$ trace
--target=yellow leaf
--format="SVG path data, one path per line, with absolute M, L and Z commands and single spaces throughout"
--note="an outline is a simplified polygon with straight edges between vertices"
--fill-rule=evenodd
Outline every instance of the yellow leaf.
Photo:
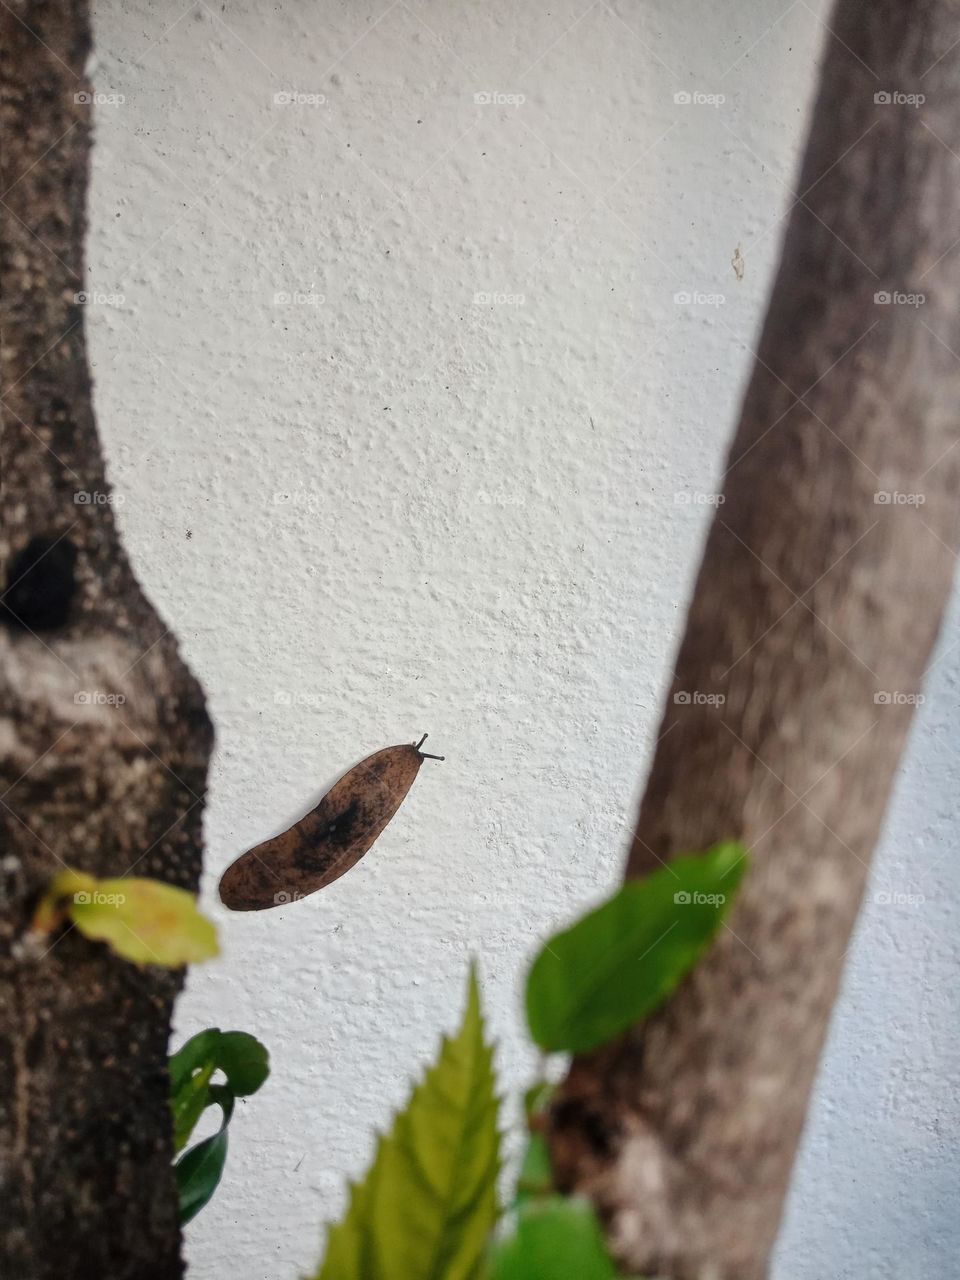
M 104 942 L 122 957 L 140 965 L 152 964 L 172 968 L 201 961 L 217 955 L 219 951 L 215 926 L 199 912 L 194 896 L 186 890 L 152 879 L 134 877 L 99 880 L 83 875 L 68 883 L 68 876 L 75 873 L 62 873 L 55 882 L 62 880 L 70 898 L 67 904 L 68 914 L 78 929 L 87 937 Z
M 65 913 L 65 899 L 79 891 L 90 890 L 96 885 L 96 878 L 91 875 L 68 868 L 55 876 L 37 905 L 31 924 L 31 931 L 45 937 L 53 932 L 63 924 Z

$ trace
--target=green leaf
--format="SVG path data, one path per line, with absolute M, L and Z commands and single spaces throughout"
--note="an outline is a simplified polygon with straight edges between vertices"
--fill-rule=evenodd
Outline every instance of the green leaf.
M 233 1110 L 233 1100 L 228 1096 L 217 1099 L 224 1110 L 220 1131 L 189 1149 L 174 1165 L 174 1172 L 179 1198 L 179 1213 L 181 1225 L 186 1224 L 208 1203 L 221 1179 L 227 1153 L 227 1129 Z
M 543 1134 L 534 1132 L 531 1136 L 527 1144 L 517 1181 L 517 1203 L 521 1204 L 533 1197 L 548 1195 L 553 1191 L 553 1172 L 547 1142 Z
M 240 1031 L 221 1032 L 216 1052 L 216 1064 L 224 1073 L 234 1096 L 249 1096 L 257 1091 L 269 1076 L 269 1055 L 265 1046 L 250 1034 Z
M 530 1033 L 538 1045 L 549 1051 L 583 1052 L 604 1044 L 647 1016 L 667 998 L 697 960 L 720 925 L 746 869 L 746 850 L 737 842 L 725 842 L 699 855 L 678 857 L 648 877 L 628 883 L 610 899 L 549 941 L 533 963 L 527 982 L 526 1007 Z
M 84 887 L 74 888 L 67 903 L 67 912 L 81 933 L 90 938 L 105 942 L 120 956 L 137 964 L 152 964 L 173 968 L 207 959 L 219 953 L 214 924 L 199 912 L 194 894 L 157 880 L 134 877 L 98 880 L 84 876 Z
M 349 1208 L 341 1223 L 329 1229 L 326 1258 L 313 1280 L 478 1280 L 483 1273 L 488 1237 L 497 1217 L 496 1181 L 499 1169 L 499 1140 L 491 1047 L 486 1043 L 475 971 L 471 970 L 466 1008 L 461 1028 L 453 1039 L 443 1038 L 438 1060 L 414 1090 L 405 1110 L 396 1116 L 391 1133 L 380 1138 L 374 1160 L 364 1182 L 351 1188 Z
M 524 1092 L 523 1097 L 524 1114 L 529 1127 L 536 1117 L 546 1110 L 556 1090 L 556 1085 L 548 1081 L 538 1080 Z
M 592 1207 L 588 1201 L 577 1197 L 552 1196 L 546 1199 L 528 1201 L 518 1210 L 513 1231 L 494 1245 L 490 1269 L 490 1280 L 574 1280 L 616 1280 L 617 1274 L 611 1261 Z
M 222 1035 L 220 1028 L 207 1028 L 191 1037 L 173 1054 L 169 1057 L 168 1064 L 172 1094 L 176 1094 L 191 1078 L 193 1074 L 209 1064 L 216 1065 L 216 1047 Z
M 174 1126 L 174 1152 L 179 1153 L 186 1144 L 196 1124 L 206 1107 L 211 1104 L 209 1085 L 215 1068 L 212 1062 L 186 1080 L 171 1098 Z
M 265 1047 L 254 1037 L 242 1031 L 221 1032 L 218 1028 L 209 1028 L 193 1036 L 169 1060 L 175 1151 L 181 1151 L 204 1109 L 217 1101 L 216 1090 L 223 1090 L 232 1096 L 249 1096 L 258 1090 L 269 1074 L 269 1056 Z M 226 1086 L 211 1085 L 211 1079 L 218 1068 L 226 1077 Z

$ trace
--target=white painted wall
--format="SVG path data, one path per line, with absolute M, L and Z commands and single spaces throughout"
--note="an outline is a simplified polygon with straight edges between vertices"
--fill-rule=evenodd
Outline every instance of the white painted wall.
M 88 287 L 125 300 L 89 308 L 100 423 L 132 560 L 205 685 L 219 736 L 208 799 L 205 905 L 220 923 L 224 958 L 193 973 L 177 1019 L 182 1036 L 211 1023 L 256 1031 L 274 1054 L 270 1085 L 237 1116 L 225 1183 L 187 1235 L 195 1280 L 290 1280 L 319 1257 L 322 1222 L 342 1207 L 344 1178 L 364 1169 L 372 1138 L 459 1009 L 468 955 L 479 954 L 503 1077 L 514 1093 L 532 1070 L 518 1006 L 524 963 L 541 936 L 615 883 L 710 507 L 676 499 L 711 492 L 734 420 L 787 209 L 823 27 L 812 4 L 589 1 L 359 4 L 314 0 L 165 5 L 110 0 L 97 8 L 97 90 L 126 100 L 98 106 Z M 875 889 L 925 896 L 921 906 L 869 905 L 857 935 L 778 1258 L 776 1280 L 947 1277 L 957 1268 L 956 969 L 958 682 L 955 611 L 935 667 L 875 874 Z M 316 899 L 261 916 L 227 915 L 214 897 L 218 874 L 242 850 L 297 818 L 342 770 L 368 751 L 426 732 L 447 763 L 425 767 L 396 821 L 357 869 Z M 726 95 L 722 106 L 674 103 L 679 91 Z M 722 305 L 675 303 L 679 291 L 724 295 Z M 275 94 L 323 95 L 323 103 L 275 104 Z M 524 102 L 476 103 L 475 94 L 523 95 Z M 747 267 L 739 283 L 730 262 L 739 244 Z

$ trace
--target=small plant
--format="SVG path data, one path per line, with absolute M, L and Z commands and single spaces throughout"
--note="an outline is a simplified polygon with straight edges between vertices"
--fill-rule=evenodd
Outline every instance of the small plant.
M 343 1221 L 329 1228 L 325 1258 L 311 1280 L 570 1280 L 618 1280 L 591 1203 L 555 1191 L 546 1132 L 551 1088 L 539 1080 L 524 1097 L 529 1136 L 513 1199 L 505 1212 L 499 1203 L 500 1142 L 493 1048 L 486 1038 L 476 971 L 470 967 L 465 1012 L 457 1035 L 442 1040 L 439 1055 L 377 1146 L 367 1177 L 352 1187 Z M 545 1053 L 580 1053 L 608 1043 L 659 1008 L 701 957 L 722 922 L 746 869 L 746 851 L 736 842 L 724 842 L 701 854 L 678 857 L 646 878 L 632 881 L 542 946 L 527 976 L 525 1007 L 530 1035 Z M 30 932 L 45 939 L 68 919 L 87 937 L 104 942 L 133 963 L 178 966 L 217 954 L 215 926 L 199 913 L 192 894 L 161 882 L 134 878 L 103 880 L 69 869 L 54 878 L 36 909 Z M 270 1073 L 267 1049 L 248 1033 L 208 1028 L 189 1039 L 169 1060 L 176 1179 L 181 1223 L 189 1222 L 210 1200 L 223 1174 L 236 1098 L 255 1094 Z M 218 1131 L 187 1148 L 197 1123 L 209 1107 L 220 1107 Z
M 227 1134 L 236 1098 L 250 1096 L 260 1088 L 269 1075 L 269 1057 L 266 1049 L 255 1037 L 240 1031 L 221 1032 L 218 1028 L 208 1028 L 189 1039 L 169 1060 L 169 1065 L 175 1153 L 179 1155 L 174 1167 L 179 1199 L 180 1222 L 189 1222 L 209 1201 L 221 1178 L 227 1154 Z M 218 1132 L 183 1151 L 205 1109 L 217 1105 L 222 1112 Z
M 470 970 L 465 1013 L 458 1035 L 442 1042 L 439 1056 L 379 1144 L 366 1179 L 352 1187 L 344 1220 L 329 1229 L 326 1256 L 311 1280 L 573 1280 L 618 1280 L 591 1204 L 584 1198 L 563 1196 L 555 1190 L 544 1128 L 552 1088 L 541 1080 L 526 1093 L 525 1106 L 529 1136 L 512 1203 L 504 1213 L 498 1205 L 499 1141 L 492 1048 L 486 1041 L 475 969 Z M 526 987 L 526 1014 L 531 1037 L 545 1052 L 583 1052 L 608 1043 L 661 1006 L 702 955 L 723 920 L 746 869 L 746 850 L 738 843 L 726 841 L 699 855 L 679 857 L 648 877 L 631 882 L 542 947 L 531 968 Z

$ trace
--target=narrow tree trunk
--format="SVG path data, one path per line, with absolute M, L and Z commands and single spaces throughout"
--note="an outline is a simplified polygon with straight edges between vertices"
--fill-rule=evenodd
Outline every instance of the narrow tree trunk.
M 820 91 L 773 294 L 696 587 L 627 870 L 641 875 L 677 854 L 738 836 L 752 849 L 752 866 L 730 918 L 709 956 L 658 1015 L 619 1043 L 575 1062 L 552 1116 L 552 1149 L 561 1184 L 587 1192 L 601 1207 L 616 1254 L 636 1272 L 688 1280 L 755 1280 L 766 1275 L 794 1154 L 870 859 L 951 582 L 958 534 L 960 291 L 957 140 L 960 136 L 960 9 L 954 0 L 841 0 L 830 23 Z M 876 301 L 875 294 L 925 294 L 924 303 Z M 895 95 L 925 94 L 919 107 Z
M 118 1280 L 169 1280 L 182 1274 L 175 1194 L 170 1175 L 171 1139 L 165 1060 L 171 1008 L 181 977 L 159 969 L 136 969 L 72 930 L 39 955 L 22 941 L 38 892 L 64 864 L 111 876 L 133 871 L 195 889 L 200 871 L 200 820 L 211 734 L 200 689 L 177 655 L 175 642 L 144 597 L 120 547 L 93 418 L 81 302 L 86 193 L 93 107 L 83 68 L 91 45 L 87 0 L 11 0 L 3 5 L 3 413 L 4 525 L 0 546 L 6 591 L 0 623 L 0 761 L 4 844 L 0 875 L 0 1273 L 21 1280 L 67 1280 L 95 1276 Z

